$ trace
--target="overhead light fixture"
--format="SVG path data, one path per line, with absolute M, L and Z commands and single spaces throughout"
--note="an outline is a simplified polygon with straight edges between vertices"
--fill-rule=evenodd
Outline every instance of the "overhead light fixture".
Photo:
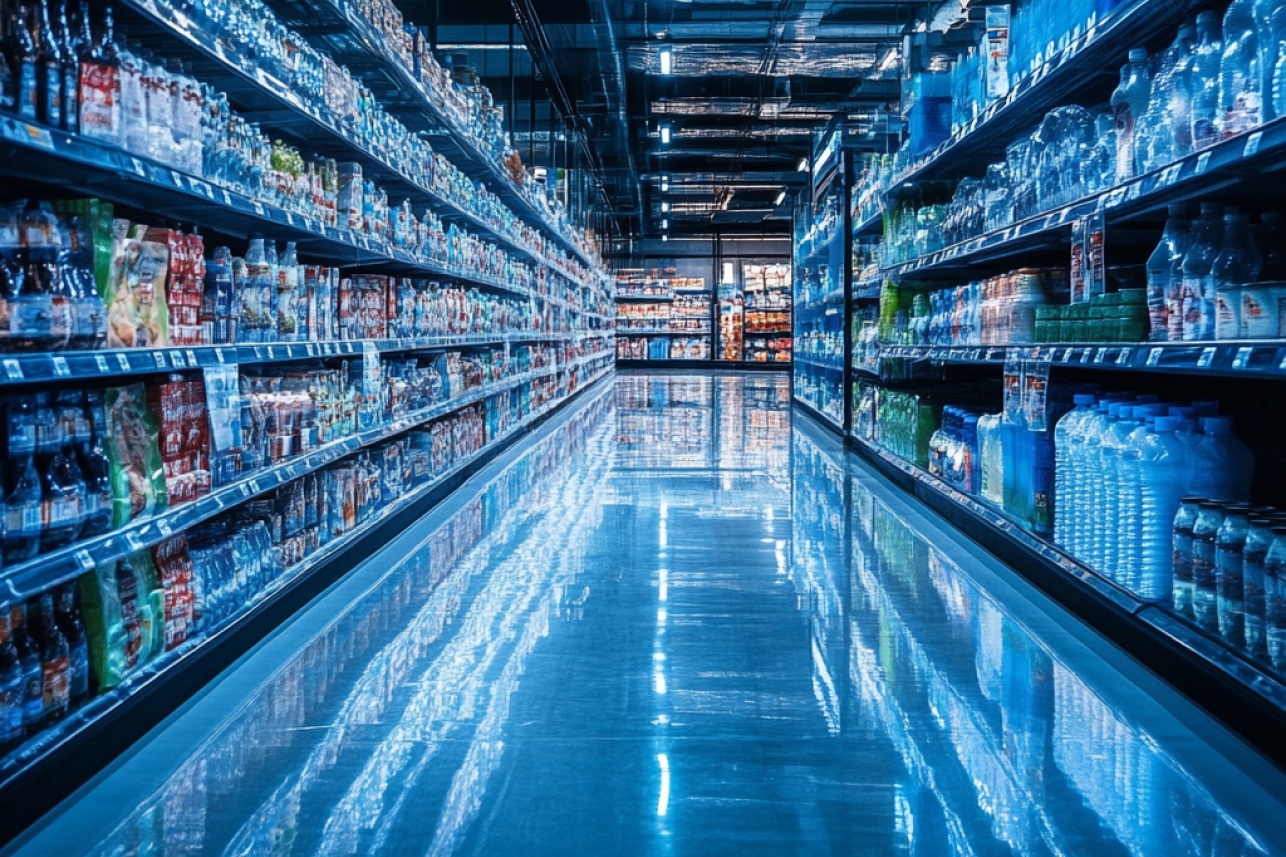
M 668 124 L 662 124 L 660 127 L 660 139 L 662 144 L 669 144 L 671 140 L 671 126 Z
M 660 188 L 662 193 L 668 192 L 669 187 L 669 183 L 667 178 L 663 178 L 661 182 Z
M 778 195 L 774 204 L 776 206 L 780 206 L 784 201 L 787 195 L 786 191 L 782 190 Z
M 669 224 L 668 219 L 663 219 L 661 224 L 663 230 L 668 230 Z
M 673 54 L 671 46 L 667 45 L 661 47 L 660 56 L 660 73 L 663 75 L 670 75 L 672 72 Z
M 662 242 L 668 242 L 668 234 L 663 234 L 661 237 Z
M 735 274 L 734 263 L 730 261 L 724 261 L 722 264 L 722 269 L 721 284 L 727 285 L 731 285 L 735 284 Z
M 808 170 L 808 157 L 802 157 L 799 161 L 795 170 L 803 172 Z
M 670 206 L 668 202 L 662 202 L 660 206 L 662 213 L 668 213 L 670 209 Z

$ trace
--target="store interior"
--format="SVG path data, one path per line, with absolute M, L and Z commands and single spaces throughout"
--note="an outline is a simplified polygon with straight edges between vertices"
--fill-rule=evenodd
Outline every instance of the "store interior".
M 484 0 L 464 5 L 428 0 L 0 0 L 0 855 L 521 854 L 1286 855 L 1286 182 L 1286 0 Z

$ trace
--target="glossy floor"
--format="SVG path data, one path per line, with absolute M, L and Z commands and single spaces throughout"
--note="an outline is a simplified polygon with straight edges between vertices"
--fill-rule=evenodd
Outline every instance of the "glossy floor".
M 1237 855 L 1286 852 L 1286 781 L 1282 774 L 914 503 L 891 489 L 788 405 L 787 378 L 757 374 L 715 377 L 625 375 L 600 386 L 519 445 L 259 647 L 22 842 L 28 854 L 269 855 L 687 855 L 882 854 Z

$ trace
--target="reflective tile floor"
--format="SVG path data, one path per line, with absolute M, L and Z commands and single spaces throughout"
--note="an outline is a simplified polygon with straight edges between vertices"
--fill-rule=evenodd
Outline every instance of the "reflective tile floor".
M 790 410 L 786 377 L 625 375 L 592 389 L 300 614 L 17 844 L 23 854 L 186 855 L 1212 855 L 1286 854 L 1286 778 L 1125 657 L 840 450 L 839 442 Z

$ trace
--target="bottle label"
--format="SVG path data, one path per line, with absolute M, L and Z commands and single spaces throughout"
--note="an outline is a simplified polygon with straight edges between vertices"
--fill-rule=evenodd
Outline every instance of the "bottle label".
M 49 500 L 42 503 L 42 516 L 45 529 L 74 525 L 79 521 L 81 512 L 79 501 L 75 497 Z
M 67 708 L 70 696 L 69 669 L 69 658 L 65 655 L 43 664 L 43 708 L 45 712 Z
M 23 684 L 19 683 L 8 690 L 0 690 L 0 742 L 7 743 L 18 739 L 22 736 L 24 708 L 22 694 Z
M 39 97 L 37 83 L 37 70 L 34 60 L 21 61 L 18 77 L 18 114 L 21 119 L 29 121 L 35 121 L 38 113 Z
M 10 504 L 7 509 L 6 516 L 6 530 L 8 534 L 18 537 L 27 537 L 39 535 L 42 529 L 42 513 L 40 504 L 32 502 L 17 506 Z
M 118 82 L 117 68 L 113 64 L 81 63 L 80 72 L 80 133 L 88 138 L 114 141 L 118 138 L 119 108 L 116 99 Z
M 60 66 L 55 63 L 45 66 L 45 122 L 52 126 L 59 126 L 62 122 L 62 104 L 61 91 L 62 75 Z
M 1216 339 L 1237 339 L 1239 333 L 1239 296 L 1235 293 L 1224 290 L 1216 292 L 1215 304 Z
M 34 723 L 40 718 L 44 710 L 43 676 L 41 672 L 36 672 L 26 676 L 25 700 L 23 711 L 23 719 L 25 723 Z

